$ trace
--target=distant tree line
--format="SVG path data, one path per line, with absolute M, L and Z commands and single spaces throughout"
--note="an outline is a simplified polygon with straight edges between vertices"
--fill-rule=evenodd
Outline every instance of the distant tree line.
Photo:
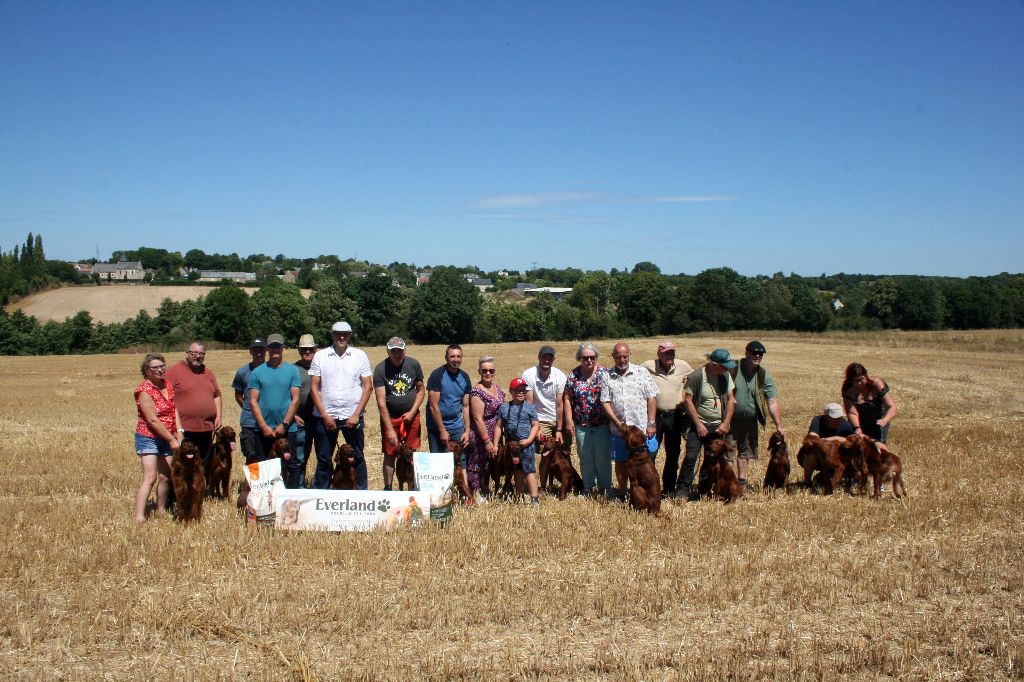
M 429 282 L 415 287 L 416 267 L 401 262 L 385 266 L 327 256 L 305 262 L 278 256 L 265 262 L 259 254 L 238 260 L 193 250 L 185 254 L 192 266 L 244 270 L 248 261 L 268 268 L 252 297 L 231 282 L 212 288 L 203 298 L 178 303 L 164 298 L 155 316 L 143 311 L 122 323 L 97 324 L 85 310 L 62 322 L 41 323 L 20 312 L 0 314 L 0 354 L 108 353 L 131 347 L 173 348 L 195 338 L 241 347 L 254 337 L 281 332 L 291 344 L 307 331 L 325 345 L 332 323 L 343 318 L 354 326 L 358 343 L 376 346 L 395 334 L 420 343 L 593 339 L 755 329 L 806 331 L 900 329 L 920 330 L 1024 327 L 1024 274 L 961 278 L 912 276 L 824 275 L 817 277 L 782 275 L 746 277 L 729 268 L 713 268 L 695 275 L 663 275 L 653 262 L 638 263 L 630 271 L 583 271 L 575 268 L 483 273 L 473 267 L 434 266 Z M 2 255 L 3 283 L 12 282 L 20 295 L 58 281 L 65 270 L 43 257 L 41 237 L 30 235 L 25 245 Z M 573 288 L 563 301 L 546 294 L 525 299 L 502 293 L 502 279 Z M 466 273 L 490 275 L 497 292 L 484 296 L 465 278 Z M 300 266 L 297 283 L 285 283 L 276 276 L 278 267 Z M 114 254 L 133 259 L 166 257 L 160 248 Z M 302 296 L 301 288 L 313 289 L 308 299 Z

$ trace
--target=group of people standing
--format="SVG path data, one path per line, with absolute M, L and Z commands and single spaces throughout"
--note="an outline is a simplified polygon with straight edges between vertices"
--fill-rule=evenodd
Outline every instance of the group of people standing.
M 664 446 L 663 490 L 667 496 L 691 494 L 699 457 L 719 437 L 736 441 L 738 477 L 745 485 L 749 460 L 759 458 L 758 433 L 769 421 L 783 434 L 776 381 L 762 363 L 767 348 L 759 341 L 751 341 L 738 362 L 722 347 L 707 354 L 707 363 L 695 370 L 677 357 L 674 342 L 660 341 L 655 358 L 634 365 L 628 343 L 615 343 L 610 367 L 600 364 L 598 348 L 587 340 L 576 347 L 577 366 L 567 373 L 554 366 L 556 351 L 550 344 L 540 347 L 536 363 L 511 379 L 507 395 L 497 379 L 495 358 L 487 355 L 478 360 L 476 383 L 463 368 L 463 349 L 456 343 L 445 348 L 445 362 L 425 378 L 420 363 L 406 353 L 406 341 L 395 336 L 387 341 L 387 357 L 372 369 L 366 352 L 351 345 L 353 329 L 342 320 L 331 327 L 332 344 L 320 350 L 309 333 L 299 337 L 297 362 L 284 362 L 285 343 L 280 333 L 252 340 L 249 349 L 252 360 L 238 369 L 231 384 L 240 410 L 240 447 L 247 463 L 265 460 L 276 438 L 286 437 L 292 455 L 285 464 L 285 486 L 305 487 L 307 462 L 314 454 L 316 462 L 310 488 L 329 488 L 338 438 L 343 438 L 354 449 L 357 488 L 367 489 L 364 428 L 364 412 L 372 394 L 379 410 L 384 489 L 392 489 L 396 449 L 404 443 L 417 452 L 421 446 L 420 409 L 426 401 L 428 450 L 445 453 L 453 440 L 461 444 L 464 482 L 477 502 L 483 502 L 491 463 L 501 437 L 518 440 L 523 449 L 518 461 L 534 503 L 539 502 L 536 471 L 537 444 L 547 439 L 569 445 L 574 439 L 585 490 L 625 490 L 627 453 L 621 432 L 633 425 L 646 433 L 652 460 Z M 196 444 L 205 462 L 222 419 L 222 399 L 217 379 L 205 364 L 205 347 L 198 341 L 191 343 L 183 360 L 167 369 L 162 354 L 147 353 L 141 367 L 143 381 L 135 391 L 138 418 L 134 443 L 142 464 L 142 477 L 136 498 L 135 521 L 144 522 L 146 502 L 156 485 L 158 509 L 166 505 L 169 475 L 168 459 L 186 438 Z M 842 389 L 844 406 L 829 404 L 810 429 L 861 431 L 884 442 L 896 407 L 886 383 L 855 362 L 848 367 Z

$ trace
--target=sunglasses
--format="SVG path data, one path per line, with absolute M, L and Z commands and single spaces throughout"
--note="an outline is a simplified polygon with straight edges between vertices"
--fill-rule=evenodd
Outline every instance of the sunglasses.
M 481 369 L 480 372 L 482 374 L 495 374 L 497 370 L 493 369 Z
M 598 356 L 589 356 L 585 355 L 578 358 L 582 361 L 596 361 L 597 357 Z
M 303 348 L 301 349 L 300 350 L 301 354 L 306 354 L 313 353 L 317 352 L 315 348 Z

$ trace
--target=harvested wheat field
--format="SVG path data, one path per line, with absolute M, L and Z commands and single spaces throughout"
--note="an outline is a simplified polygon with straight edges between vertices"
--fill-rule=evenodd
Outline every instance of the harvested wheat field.
M 88 310 L 94 322 L 119 323 L 136 316 L 140 310 L 145 310 L 151 315 L 155 315 L 161 302 L 167 297 L 176 302 L 201 298 L 211 291 L 211 287 L 197 286 L 157 286 L 121 284 L 100 286 L 70 286 L 38 292 L 5 307 L 9 313 L 18 310 L 35 317 L 42 323 L 52 320 L 60 322 L 82 310 Z M 254 287 L 243 287 L 250 295 L 258 289 Z M 308 297 L 312 291 L 304 288 L 303 295 Z
M 131 392 L 139 382 L 139 355 L 0 359 L 0 457 L 3 462 L 0 669 L 5 678 L 124 679 L 623 679 L 822 678 L 980 679 L 1020 677 L 1024 662 L 1024 548 L 1019 519 L 1024 503 L 1024 398 L 1018 378 L 1024 331 L 920 334 L 765 335 L 766 365 L 775 375 L 793 454 L 810 418 L 838 395 L 842 368 L 855 359 L 889 382 L 901 412 L 893 424 L 889 446 L 902 457 L 910 494 L 906 502 L 847 495 L 749 494 L 732 506 L 710 501 L 666 503 L 660 519 L 586 499 L 545 499 L 539 508 L 498 502 L 459 513 L 449 527 L 369 534 L 299 534 L 245 529 L 231 502 L 207 500 L 201 524 L 183 528 L 164 515 L 136 528 L 131 511 L 140 470 L 130 439 L 136 418 Z M 485 352 L 497 356 L 500 383 L 534 362 L 539 343 L 467 347 L 465 368 L 475 378 L 476 358 Z M 679 338 L 680 358 L 696 364 L 701 353 L 721 345 L 739 353 L 749 336 Z M 240 352 L 212 352 L 207 359 L 225 388 L 247 356 Z M 367 418 L 371 488 L 382 486 L 376 409 Z M 427 372 L 442 363 L 442 348 L 412 347 Z M 557 343 L 559 368 L 573 368 L 574 344 Z M 656 339 L 635 341 L 634 362 L 653 356 Z M 229 399 L 225 421 L 237 425 L 238 409 Z M 601 342 L 602 361 L 610 356 L 611 342 Z M 377 347 L 369 352 L 374 364 L 385 356 Z M 763 475 L 764 454 L 750 479 Z

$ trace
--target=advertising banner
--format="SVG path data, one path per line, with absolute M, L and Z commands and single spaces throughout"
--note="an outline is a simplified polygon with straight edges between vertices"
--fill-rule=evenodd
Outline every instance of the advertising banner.
M 437 521 L 443 526 L 451 519 L 453 507 L 453 488 L 454 462 L 452 453 L 436 453 L 418 452 L 413 454 L 413 460 L 416 482 L 418 490 L 429 494 L 429 514 L 431 519 Z
M 287 530 L 353 531 L 367 531 L 380 527 L 390 530 L 402 527 L 417 527 L 425 524 L 429 511 L 430 496 L 426 492 L 361 491 L 298 489 L 287 489 L 274 494 L 276 515 L 275 528 Z

